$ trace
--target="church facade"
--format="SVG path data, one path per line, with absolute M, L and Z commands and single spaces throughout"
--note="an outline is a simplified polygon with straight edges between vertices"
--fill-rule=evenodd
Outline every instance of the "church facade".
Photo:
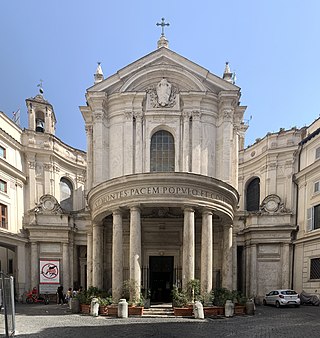
M 58 283 L 65 287 L 94 286 L 111 292 L 115 302 L 121 297 L 121 288 L 124 281 L 134 281 L 136 297 L 143 290 L 150 290 L 151 302 L 170 302 L 173 284 L 184 289 L 190 280 L 199 279 L 204 294 L 216 287 L 237 289 L 259 301 L 268 290 L 275 288 L 294 288 L 316 293 L 320 286 L 320 247 L 316 244 L 319 237 L 319 160 L 320 156 L 319 119 L 307 128 L 284 130 L 267 135 L 244 150 L 245 132 L 249 126 L 242 121 L 246 107 L 240 105 L 240 88 L 235 85 L 227 63 L 222 78 L 170 50 L 163 34 L 155 51 L 134 62 L 105 79 L 99 63 L 93 85 L 86 92 L 86 106 L 80 106 L 87 137 L 87 151 L 83 152 L 67 145 L 55 136 L 56 119 L 53 107 L 41 94 L 26 100 L 28 112 L 28 128 L 23 131 L 1 112 L 0 145 L 0 197 L 1 211 L 0 248 L 1 269 L 15 276 L 17 295 L 35 286 L 43 292 L 55 293 Z

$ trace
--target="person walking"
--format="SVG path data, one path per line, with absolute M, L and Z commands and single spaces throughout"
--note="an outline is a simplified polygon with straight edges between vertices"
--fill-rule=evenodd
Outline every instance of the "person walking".
M 58 298 L 58 304 L 63 305 L 64 303 L 63 287 L 64 286 L 60 285 L 57 290 Z

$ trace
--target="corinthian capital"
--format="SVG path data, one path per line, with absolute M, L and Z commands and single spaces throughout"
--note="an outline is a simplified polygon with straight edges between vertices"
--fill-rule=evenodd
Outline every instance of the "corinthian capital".
M 86 125 L 85 128 L 86 134 L 88 135 L 92 134 L 92 125 Z
M 199 111 L 195 111 L 197 110 L 193 111 L 192 112 L 192 116 L 193 120 L 200 120 L 201 118 L 202 113 Z
M 93 112 L 93 118 L 94 122 L 101 122 L 103 118 L 104 115 L 102 111 L 97 111 Z
M 143 118 L 143 112 L 141 111 L 135 111 L 134 110 L 133 115 L 137 122 L 142 122 Z

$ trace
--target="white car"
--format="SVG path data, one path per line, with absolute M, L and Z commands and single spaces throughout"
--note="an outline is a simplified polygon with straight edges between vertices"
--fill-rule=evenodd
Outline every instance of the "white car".
M 296 307 L 300 307 L 300 297 L 298 293 L 293 290 L 288 289 L 285 289 L 281 290 L 275 290 L 271 291 L 267 294 L 265 296 L 263 300 L 263 304 L 266 305 L 275 305 L 278 309 L 280 306 L 293 305 Z

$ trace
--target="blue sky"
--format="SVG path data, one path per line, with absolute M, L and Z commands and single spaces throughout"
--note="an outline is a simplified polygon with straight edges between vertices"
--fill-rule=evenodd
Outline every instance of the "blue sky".
M 22 127 L 27 127 L 27 111 L 24 100 L 37 94 L 39 79 L 43 80 L 44 96 L 54 106 L 57 122 L 56 136 L 73 147 L 86 150 L 86 140 L 83 120 L 78 106 L 85 104 L 85 92 L 92 84 L 97 61 L 101 61 L 105 77 L 113 74 L 120 69 L 155 50 L 161 31 L 156 25 L 164 16 L 171 26 L 165 30 L 171 50 L 202 66 L 217 75 L 222 76 L 225 61 L 229 61 L 231 68 L 237 75 L 237 85 L 241 87 L 241 104 L 248 106 L 244 119 L 252 117 L 246 138 L 246 145 L 253 144 L 256 138 L 262 138 L 268 132 L 275 132 L 282 128 L 300 127 L 311 124 L 320 115 L 320 70 L 317 65 L 320 58 L 320 1 L 316 0 L 260 0 L 234 0 L 226 1 L 204 0 L 191 1 L 175 0 L 128 0 L 106 1 L 99 0 L 41 0 L 1 0 L 0 8 L 0 110 L 12 118 L 12 112 L 20 108 Z

